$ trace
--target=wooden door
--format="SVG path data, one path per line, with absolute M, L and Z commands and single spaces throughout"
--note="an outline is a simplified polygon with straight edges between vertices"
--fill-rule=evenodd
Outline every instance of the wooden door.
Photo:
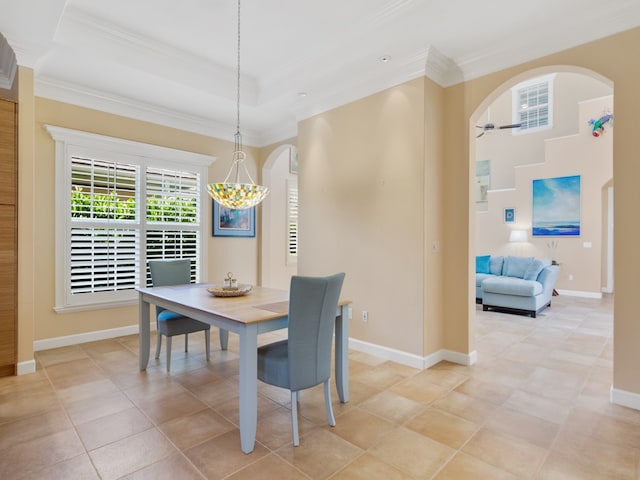
M 14 375 L 16 371 L 17 359 L 17 212 L 17 178 L 16 105 L 11 101 L 0 100 L 0 278 L 2 278 L 2 287 L 0 291 L 0 376 Z

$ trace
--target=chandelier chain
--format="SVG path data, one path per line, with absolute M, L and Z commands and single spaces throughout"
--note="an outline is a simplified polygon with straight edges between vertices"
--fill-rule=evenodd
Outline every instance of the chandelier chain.
M 240 0 L 238 0 L 238 10 L 237 33 L 237 101 L 236 105 L 237 113 L 237 135 L 240 135 L 240 44 L 241 38 L 240 31 L 241 33 L 240 16 Z

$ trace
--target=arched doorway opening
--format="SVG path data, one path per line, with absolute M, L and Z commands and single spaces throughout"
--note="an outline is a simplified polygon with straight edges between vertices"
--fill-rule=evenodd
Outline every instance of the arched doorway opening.
M 297 150 L 294 145 L 286 144 L 278 147 L 270 154 L 264 164 L 262 171 L 263 184 L 271 190 L 269 196 L 263 201 L 261 221 L 261 240 L 260 285 L 276 288 L 288 289 L 291 276 L 297 274 L 297 255 L 292 253 L 292 242 L 296 242 L 297 230 L 292 231 L 291 222 L 295 222 L 292 213 L 293 202 L 297 203 Z
M 475 207 L 470 213 L 470 242 L 477 255 L 522 255 L 555 259 L 561 264 L 561 274 L 556 287 L 563 296 L 598 298 L 604 293 L 612 293 L 613 220 L 613 132 L 611 128 L 600 138 L 593 138 L 589 121 L 602 115 L 604 111 L 613 109 L 614 86 L 610 80 L 590 70 L 568 66 L 550 66 L 521 73 L 495 89 L 470 116 L 470 164 L 471 186 L 480 181 L 487 187 L 484 198 L 476 198 Z M 532 180 L 559 177 L 578 174 L 582 180 L 581 203 L 581 235 L 572 238 L 532 237 Z M 526 135 L 513 135 L 507 130 L 496 130 L 477 138 L 479 130 L 476 126 L 491 122 L 497 125 L 511 124 L 514 99 L 511 92 L 528 80 L 546 76 L 553 76 L 554 123 L 553 128 Z M 516 245 L 508 242 L 511 229 L 527 231 L 527 243 Z M 476 179 L 476 165 L 480 160 L 485 168 L 477 171 L 488 178 Z M 482 343 L 476 342 L 480 361 L 482 356 Z M 506 219 L 507 210 L 511 216 Z

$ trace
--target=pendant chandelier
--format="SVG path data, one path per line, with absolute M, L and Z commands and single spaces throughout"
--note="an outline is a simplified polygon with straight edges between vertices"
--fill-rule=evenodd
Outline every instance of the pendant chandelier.
M 221 205 L 233 209 L 247 209 L 259 204 L 268 194 L 269 190 L 267 187 L 255 184 L 244 163 L 246 159 L 246 155 L 243 150 L 242 140 L 242 136 L 240 132 L 240 0 L 238 0 L 237 55 L 237 95 L 236 100 L 237 122 L 237 127 L 235 135 L 234 150 L 232 157 L 232 164 L 228 173 L 225 179 L 222 183 L 214 183 L 208 184 L 208 191 L 210 196 Z M 240 180 L 240 168 L 242 167 L 250 183 L 242 183 Z M 229 183 L 231 177 L 235 180 Z

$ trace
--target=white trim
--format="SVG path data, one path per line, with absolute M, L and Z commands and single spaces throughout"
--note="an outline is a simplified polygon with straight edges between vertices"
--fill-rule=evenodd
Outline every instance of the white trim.
M 87 305 L 63 306 L 56 306 L 52 309 L 56 312 L 60 314 L 77 312 L 82 311 L 101 310 L 111 308 L 133 307 L 138 305 L 138 296 L 134 291 L 135 299 L 100 303 L 94 303 Z
M 26 361 L 17 363 L 17 376 L 34 373 L 36 372 L 36 363 L 34 359 Z
M 217 157 L 140 142 L 102 135 L 45 124 L 44 128 L 56 142 L 61 142 L 72 145 L 93 149 L 100 149 L 121 154 L 166 161 L 172 164 L 188 164 L 199 167 L 208 167 L 215 161 Z
M 392 361 L 415 368 L 424 369 L 424 359 L 417 355 L 391 348 L 371 343 L 356 339 L 350 338 L 349 341 L 349 347 L 357 351 L 373 355 L 383 359 Z
M 33 346 L 34 351 L 39 351 L 85 343 L 102 340 L 137 334 L 139 333 L 139 324 L 127 326 L 78 334 L 66 336 L 56 337 L 34 341 Z M 156 330 L 156 321 L 150 323 L 151 331 Z
M 214 156 L 75 130 L 44 124 L 44 128 L 55 142 L 55 202 L 56 207 L 55 232 L 56 251 L 63 252 L 56 262 L 55 301 L 54 310 L 59 313 L 104 307 L 109 308 L 133 303 L 136 299 L 135 291 L 128 290 L 91 293 L 79 296 L 72 295 L 69 289 L 71 256 L 69 245 L 69 232 L 72 226 L 69 213 L 71 198 L 68 194 L 71 176 L 71 157 L 78 155 L 93 158 L 103 156 L 111 161 L 129 163 L 140 169 L 138 173 L 137 208 L 141 210 L 136 222 L 126 226 L 142 235 L 150 226 L 145 219 L 140 198 L 144 198 L 146 172 L 148 168 L 189 169 L 199 175 L 200 187 L 200 223 L 189 224 L 189 228 L 198 231 L 200 246 L 196 269 L 199 273 L 199 278 L 207 278 L 208 268 L 206 241 L 210 214 L 210 203 L 205 186 L 208 182 L 208 167 L 216 160 Z M 144 246 L 140 245 L 140 261 L 143 266 L 147 255 Z M 145 281 L 142 272 L 139 281 Z
M 442 350 L 444 353 L 444 360 L 454 363 L 466 366 L 471 366 L 477 363 L 477 351 L 474 350 L 467 354 L 459 352 L 448 350 Z
M 383 359 L 393 361 L 411 367 L 423 370 L 431 367 L 442 361 L 447 361 L 466 366 L 471 366 L 477 362 L 477 352 L 473 351 L 468 354 L 443 349 L 423 357 L 399 350 L 371 343 L 356 339 L 349 338 L 349 347 L 357 351 L 369 354 Z
M 585 298 L 602 299 L 602 292 L 575 291 L 573 290 L 565 290 L 557 289 L 558 293 L 562 295 Z
M 612 385 L 610 392 L 610 401 L 615 404 L 638 410 L 640 410 L 640 394 L 634 392 L 630 392 L 618 389 L 615 389 Z

